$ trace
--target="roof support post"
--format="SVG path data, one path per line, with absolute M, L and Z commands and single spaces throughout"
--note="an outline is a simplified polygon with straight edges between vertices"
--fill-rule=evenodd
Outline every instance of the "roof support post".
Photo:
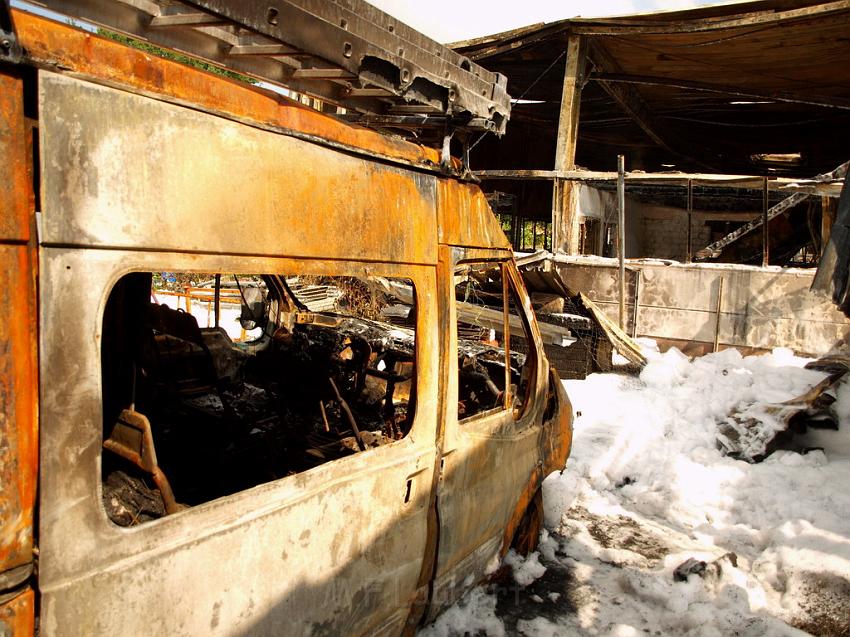
M 567 55 L 560 110 L 557 136 L 555 162 L 555 170 L 565 171 L 573 168 L 574 164 L 582 88 L 584 80 L 586 61 L 586 44 L 583 36 L 575 35 L 569 35 L 567 43 Z
M 824 196 L 821 200 L 822 207 L 821 230 L 821 253 L 819 256 L 823 255 L 830 238 L 832 226 L 835 220 L 836 210 L 836 200 L 832 198 Z
M 569 170 L 574 169 L 582 87 L 584 82 L 586 62 L 586 42 L 584 36 L 570 35 L 567 41 L 567 55 L 563 85 L 555 156 L 555 171 Z M 572 182 L 555 178 L 553 185 L 552 222 L 553 228 L 552 251 L 562 251 L 572 254 L 577 254 L 577 217 L 573 203 L 573 192 L 577 186 Z

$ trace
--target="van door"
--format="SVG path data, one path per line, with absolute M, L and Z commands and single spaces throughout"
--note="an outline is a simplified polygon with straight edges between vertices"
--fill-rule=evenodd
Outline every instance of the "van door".
M 38 463 L 37 436 L 37 380 L 35 241 L 31 207 L 32 194 L 27 157 L 31 132 L 24 115 L 24 79 L 4 69 L 0 73 L 0 225 L 0 269 L 4 277 L 0 297 L 0 531 L 0 581 L 4 590 L 0 600 L 0 634 L 30 634 L 33 629 L 35 600 L 31 586 L 33 567 L 33 525 Z
M 433 228 L 433 183 L 406 170 L 368 161 L 305 141 L 160 101 L 58 75 L 41 73 L 39 89 L 43 218 L 39 289 L 41 439 L 39 580 L 42 635 L 325 635 L 398 634 L 406 621 L 422 575 L 428 532 L 428 505 L 436 460 L 438 349 L 435 237 L 422 229 Z M 415 416 L 405 437 L 249 487 L 134 526 L 119 526 L 107 512 L 102 470 L 107 456 L 103 361 L 104 345 L 132 321 L 103 323 L 115 307 L 131 320 L 142 315 L 113 294 L 128 277 L 159 277 L 174 272 L 235 273 L 243 284 L 252 275 L 335 277 L 404 277 L 413 284 L 417 297 L 415 352 Z M 148 325 L 146 339 L 160 351 L 159 365 L 187 353 L 185 370 L 206 366 L 190 386 L 211 385 L 210 351 L 198 354 L 198 324 L 160 306 L 154 334 Z M 198 450 L 185 444 L 187 462 L 196 462 L 206 448 L 226 444 L 235 424 L 234 449 L 243 451 L 270 423 L 223 417 L 220 430 L 192 427 Z M 322 310 L 304 311 L 279 338 L 279 348 L 292 344 L 297 326 L 322 328 Z M 126 365 L 140 395 L 156 382 L 157 365 Z M 189 384 L 160 382 L 163 397 L 188 403 Z M 174 432 L 216 401 L 211 400 L 166 423 Z M 146 415 L 158 447 L 155 414 L 162 404 L 149 400 Z M 327 414 L 331 430 L 346 415 L 338 398 L 334 413 Z M 152 483 L 143 475 L 131 483 L 150 492 Z M 186 504 L 174 479 L 177 504 Z M 288 378 L 299 383 L 298 370 L 289 369 Z M 289 428 L 295 421 L 285 415 L 278 418 Z M 313 412 L 321 422 L 319 395 Z M 379 184 L 395 187 L 393 198 Z M 156 448 L 161 466 L 168 455 Z M 130 523 L 142 521 L 133 509 Z M 137 415 L 125 424 L 145 422 Z
M 527 295 L 509 253 L 441 247 L 441 286 L 449 312 L 447 343 L 449 377 L 459 380 L 447 384 L 445 431 L 438 499 L 440 526 L 439 554 L 433 593 L 433 610 L 452 600 L 481 578 L 510 540 L 505 531 L 514 528 L 542 479 L 540 440 L 546 376 L 545 359 L 537 355 L 539 338 Z M 506 351 L 510 352 L 510 365 L 505 365 Z
M 42 257 L 42 325 L 61 327 L 42 331 L 42 410 L 41 554 L 39 579 L 42 595 L 42 634 L 131 635 L 154 634 L 186 635 L 399 634 L 417 596 L 428 531 L 428 506 L 435 462 L 436 348 L 433 332 L 435 308 L 420 303 L 418 322 L 422 329 L 416 345 L 416 411 L 408 436 L 373 447 L 367 437 L 367 449 L 251 487 L 150 520 L 125 520 L 134 498 L 122 498 L 120 489 L 152 487 L 153 482 L 129 467 L 123 471 L 137 478 L 118 488 L 101 471 L 117 459 L 102 445 L 101 424 L 106 403 L 101 401 L 101 353 L 103 309 L 113 307 L 110 291 L 116 274 L 126 269 L 159 273 L 202 264 L 214 271 L 214 259 L 172 254 L 167 266 L 161 255 L 126 252 L 45 248 Z M 270 454 L 294 446 L 274 432 L 267 416 L 224 431 L 198 426 L 198 415 L 186 411 L 157 422 L 158 406 L 138 398 L 135 406 L 155 426 L 170 426 L 173 436 L 192 438 L 180 447 L 185 465 L 225 484 L 239 484 L 240 476 L 223 474 L 275 468 Z M 180 508 L 199 488 L 177 488 L 189 480 L 173 449 L 161 448 L 159 439 L 155 453 L 173 487 Z M 423 297 L 434 299 L 428 268 L 411 268 L 405 271 Z M 159 353 L 160 365 L 166 365 L 165 350 L 178 357 L 182 340 L 161 330 L 167 341 Z M 262 441 L 261 466 L 246 466 L 244 453 L 252 451 L 251 437 Z M 346 416 L 325 399 L 331 432 L 324 439 L 334 440 L 333 430 Z M 155 369 L 147 365 L 138 371 L 137 397 Z M 219 457 L 207 451 L 232 430 Z M 373 271 L 389 276 L 392 268 L 372 265 Z M 235 404 L 242 399 L 229 390 L 222 392 Z M 271 405 L 272 420 L 284 408 Z M 293 421 L 281 421 L 285 436 Z M 307 453 L 328 449 L 315 444 Z M 306 360 L 301 374 L 312 373 Z M 200 404 L 190 397 L 181 404 Z

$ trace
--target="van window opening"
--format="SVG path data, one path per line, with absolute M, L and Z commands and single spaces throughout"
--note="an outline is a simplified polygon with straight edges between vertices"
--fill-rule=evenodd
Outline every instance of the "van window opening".
M 413 282 L 380 277 L 172 273 L 126 274 L 112 289 L 104 312 L 102 349 L 104 450 L 102 456 L 103 502 L 110 520 L 121 526 L 134 525 L 403 439 L 412 428 L 416 398 L 415 348 L 416 298 Z M 405 293 L 393 295 L 394 286 Z
M 512 409 L 516 418 L 521 417 L 529 400 L 533 374 L 535 370 L 534 351 L 528 323 L 518 301 L 519 297 L 502 263 L 480 262 L 461 264 L 455 271 L 455 294 L 457 325 L 458 369 L 458 419 L 462 421 L 486 412 Z

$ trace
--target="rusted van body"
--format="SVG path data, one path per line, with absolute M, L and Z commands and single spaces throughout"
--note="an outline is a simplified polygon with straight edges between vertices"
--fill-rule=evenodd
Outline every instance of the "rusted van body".
M 508 243 L 477 185 L 441 171 L 437 152 L 342 123 L 287 99 L 162 59 L 32 15 L 15 12 L 17 34 L 26 52 L 26 63 L 0 66 L 0 206 L 0 257 L 5 275 L 0 313 L 0 388 L 2 392 L 1 625 L 13 634 L 40 634 L 341 635 L 409 633 L 484 577 L 493 560 L 507 551 L 523 528 L 533 536 L 542 479 L 566 462 L 571 440 L 572 409 L 542 350 L 540 334 Z M 252 349 L 239 347 L 241 383 L 261 350 L 289 351 L 305 329 L 360 329 L 367 322 L 311 311 L 294 299 L 292 275 L 405 283 L 413 299 L 409 327 L 390 348 L 386 337 L 370 340 L 347 331 L 334 363 L 348 370 L 368 340 L 360 386 L 380 381 L 384 414 L 399 408 L 396 431 L 375 432 L 368 445 L 354 421 L 364 417 L 333 381 L 315 396 L 331 439 L 334 418 L 348 423 L 358 446 L 338 457 L 317 443 L 305 448 L 313 463 L 281 467 L 268 457 L 288 443 L 266 432 L 259 416 L 237 445 L 211 425 L 193 429 L 170 454 L 176 506 L 148 521 L 121 526 L 108 514 L 106 465 L 114 462 L 114 446 L 140 444 L 134 462 L 152 491 L 160 491 L 154 470 L 167 459 L 154 413 L 184 390 L 157 377 L 146 350 L 130 355 L 139 332 L 126 327 L 148 309 L 152 272 L 263 274 L 268 328 Z M 458 282 L 475 268 L 497 273 L 503 287 L 503 329 L 489 329 L 506 376 L 485 408 L 472 410 L 459 380 Z M 276 379 L 266 389 L 280 426 L 279 395 L 287 382 L 310 394 L 312 367 L 293 371 L 275 357 L 260 371 Z M 115 431 L 139 415 L 154 442 L 117 440 Z M 526 342 L 523 356 L 510 359 L 509 332 Z M 225 450 L 250 448 L 253 453 L 237 463 Z M 154 345 L 181 341 L 162 328 Z M 237 469 L 267 476 L 240 483 Z M 174 478 L 184 460 L 196 474 Z M 212 383 L 223 403 L 237 399 Z M 401 399 L 392 399 L 395 384 L 407 384 Z M 521 360 L 522 374 L 512 378 L 513 360 Z M 198 492 L 212 482 L 221 489 Z

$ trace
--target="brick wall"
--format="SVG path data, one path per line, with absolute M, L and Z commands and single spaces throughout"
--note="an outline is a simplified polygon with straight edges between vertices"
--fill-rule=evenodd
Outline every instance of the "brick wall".
M 629 196 L 627 191 L 626 198 L 626 258 L 660 258 L 685 262 L 687 255 L 687 213 L 685 209 L 650 204 Z M 592 218 L 616 227 L 618 216 L 616 192 L 601 190 L 581 183 L 573 192 L 577 193 L 573 205 L 579 218 Z M 711 230 L 699 210 L 693 212 L 692 249 L 694 253 L 711 243 Z M 573 240 L 578 243 L 578 236 Z
M 640 232 L 642 236 L 642 257 L 652 257 L 685 261 L 687 254 L 687 215 L 683 213 L 678 213 L 667 218 L 645 215 L 640 220 Z M 693 253 L 709 244 L 711 235 L 709 226 L 704 221 L 694 218 L 692 228 L 692 247 Z

